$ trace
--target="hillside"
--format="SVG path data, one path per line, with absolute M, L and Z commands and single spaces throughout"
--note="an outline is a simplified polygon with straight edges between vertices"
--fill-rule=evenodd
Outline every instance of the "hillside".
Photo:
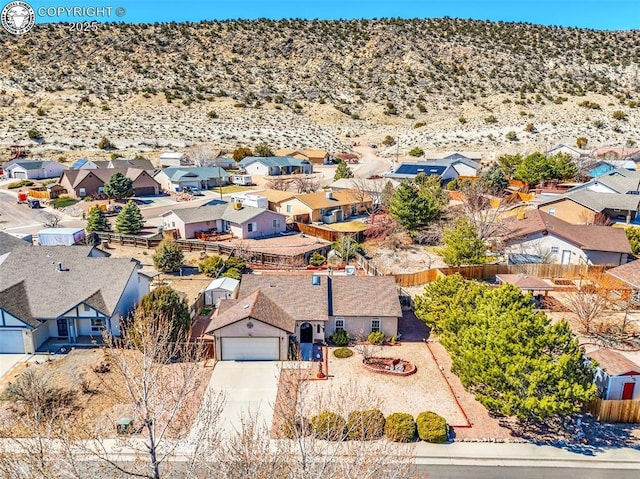
M 576 136 L 587 136 L 590 144 L 630 144 L 640 137 L 640 87 L 638 81 L 640 38 L 637 31 L 613 32 L 451 19 L 425 20 L 390 19 L 367 21 L 242 21 L 145 25 L 99 25 L 96 32 L 71 33 L 66 25 L 40 25 L 24 37 L 0 34 L 0 144 L 27 143 L 33 152 L 56 153 L 71 157 L 93 150 L 104 135 L 120 148 L 138 152 L 205 142 L 218 149 L 266 142 L 274 147 L 313 146 L 335 150 L 348 147 L 352 141 L 378 142 L 388 134 L 399 138 L 402 152 L 417 146 L 427 149 L 473 148 L 488 152 L 532 150 L 559 141 L 575 142 Z M 28 140 L 26 131 L 34 128 L 43 136 L 39 144 Z M 516 131 L 517 140 L 506 140 L 508 131 Z M 623 111 L 627 118 L 613 118 L 616 110 Z M 530 122 L 538 133 L 524 131 Z

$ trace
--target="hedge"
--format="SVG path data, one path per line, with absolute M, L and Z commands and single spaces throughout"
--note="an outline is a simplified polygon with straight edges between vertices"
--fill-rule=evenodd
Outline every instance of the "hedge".
M 347 346 L 349 343 L 350 337 L 348 332 L 344 330 L 336 330 L 330 337 L 331 341 L 337 346 L 341 347 L 343 346 Z
M 349 414 L 347 423 L 348 437 L 353 440 L 367 440 L 378 439 L 383 436 L 385 429 L 385 419 L 383 413 L 378 409 L 370 409 L 372 410 L 354 411 Z
M 322 411 L 321 413 L 311 418 L 312 431 L 314 436 L 319 439 L 334 441 L 341 441 L 345 439 L 346 420 L 343 417 L 335 413 L 328 411 Z
M 416 424 L 411 414 L 405 413 L 394 413 L 386 418 L 385 430 L 385 434 L 390 441 L 399 442 L 412 442 L 416 433 Z
M 354 352 L 350 349 L 345 347 L 341 347 L 341 348 L 336 349 L 332 352 L 336 358 L 347 358 L 353 356 Z
M 448 441 L 448 426 L 445 419 L 441 416 L 431 411 L 426 411 L 419 414 L 416 419 L 418 436 L 421 440 L 432 443 L 442 443 Z

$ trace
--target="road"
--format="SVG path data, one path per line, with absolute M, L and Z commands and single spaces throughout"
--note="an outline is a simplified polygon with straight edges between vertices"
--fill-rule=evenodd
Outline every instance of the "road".
M 354 168 L 354 172 L 357 176 L 365 178 L 374 175 L 382 175 L 389 170 L 393 163 L 392 159 L 378 157 L 376 154 L 377 150 L 364 146 L 357 146 L 353 149 L 361 154 L 361 164 L 356 168 Z
M 418 467 L 418 474 L 426 475 L 428 479 L 568 479 L 572 478 L 589 479 L 637 479 L 639 475 L 638 469 L 610 469 L 591 467 L 548 467 L 494 466 L 484 466 L 430 465 L 422 465 Z

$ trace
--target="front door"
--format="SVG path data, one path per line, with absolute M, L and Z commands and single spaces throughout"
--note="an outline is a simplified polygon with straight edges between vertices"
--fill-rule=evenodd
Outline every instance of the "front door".
M 67 320 L 65 319 L 58 319 L 57 321 L 58 337 L 68 337 L 68 327 Z
M 562 254 L 561 264 L 570 264 L 571 258 L 571 251 L 569 250 L 564 250 L 563 249 Z
M 303 343 L 312 343 L 313 341 L 313 327 L 310 323 L 306 322 L 300 326 L 300 342 Z
M 625 400 L 629 400 L 633 399 L 635 383 L 625 383 L 623 386 L 622 398 L 620 399 Z

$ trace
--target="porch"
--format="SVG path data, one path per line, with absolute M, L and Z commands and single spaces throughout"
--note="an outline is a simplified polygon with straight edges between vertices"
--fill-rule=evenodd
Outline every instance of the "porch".
M 70 338 L 49 337 L 36 351 L 36 353 L 43 353 L 64 354 L 73 348 L 78 349 L 85 349 L 94 348 L 104 344 L 103 337 L 99 334 L 95 336 L 84 335 L 78 336 L 74 343 Z

